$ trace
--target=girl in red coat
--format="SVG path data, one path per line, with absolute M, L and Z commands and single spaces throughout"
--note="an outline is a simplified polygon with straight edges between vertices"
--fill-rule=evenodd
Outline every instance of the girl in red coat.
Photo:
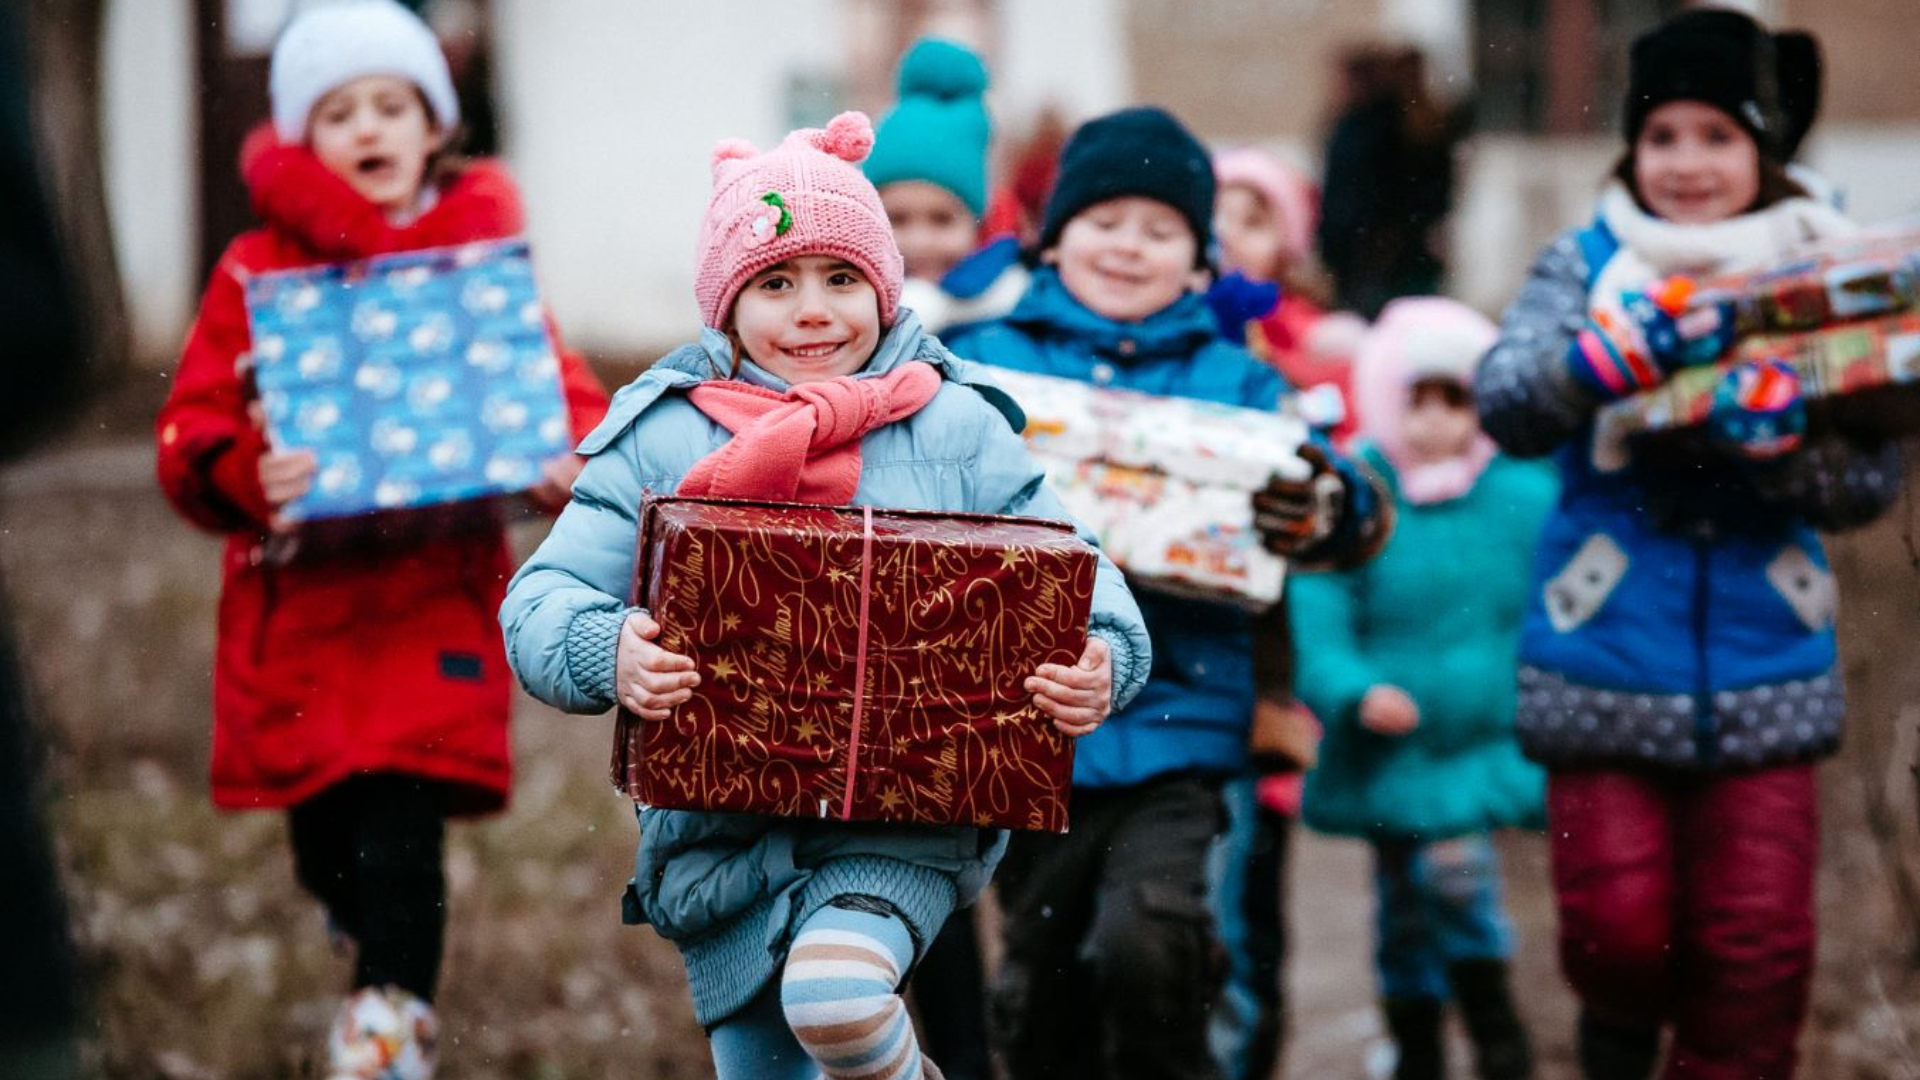
M 307 491 L 316 470 L 310 451 L 277 452 L 265 440 L 247 374 L 250 344 L 243 283 L 255 273 L 515 235 L 524 227 L 516 188 L 498 164 L 478 162 L 456 169 L 444 157 L 458 109 L 440 47 L 423 23 L 391 0 L 361 0 L 311 10 L 291 23 L 276 46 L 270 71 L 274 127 L 250 139 L 241 164 L 263 227 L 236 238 L 216 266 L 157 426 L 159 480 L 172 503 L 193 523 L 226 535 L 215 669 L 212 793 L 220 807 L 287 809 L 296 873 L 358 949 L 353 988 L 330 1038 L 330 1077 L 424 1078 L 432 1072 L 434 994 L 444 930 L 444 817 L 498 810 L 507 800 L 510 683 L 496 614 L 513 566 L 499 526 L 392 541 L 376 548 L 278 560 L 268 542 L 281 534 L 278 508 Z M 605 412 L 606 393 L 576 357 L 560 352 L 573 435 L 584 436 Z M 580 461 L 569 453 L 549 463 L 535 498 L 556 507 L 566 501 Z

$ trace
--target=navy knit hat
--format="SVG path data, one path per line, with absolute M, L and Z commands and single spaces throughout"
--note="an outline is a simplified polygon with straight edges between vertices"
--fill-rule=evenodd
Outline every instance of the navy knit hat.
M 1210 247 L 1215 185 L 1210 156 L 1199 140 L 1166 111 L 1151 106 L 1124 109 L 1087 122 L 1075 131 L 1062 151 L 1059 172 L 1045 210 L 1038 246 L 1043 251 L 1056 245 L 1068 220 L 1093 204 L 1124 196 L 1141 196 L 1167 204 L 1180 213 L 1195 236 L 1202 259 Z
M 1631 50 L 1629 87 L 1625 107 L 1625 132 L 1628 144 L 1636 143 L 1649 115 L 1661 105 L 1680 100 L 1701 101 L 1727 114 L 1755 140 L 1763 154 L 1782 163 L 1791 159 L 1812 126 L 1820 101 L 1822 66 L 1817 41 L 1801 31 L 1771 34 L 1744 13 L 1723 9 L 1699 9 L 1683 12 L 1635 40 Z

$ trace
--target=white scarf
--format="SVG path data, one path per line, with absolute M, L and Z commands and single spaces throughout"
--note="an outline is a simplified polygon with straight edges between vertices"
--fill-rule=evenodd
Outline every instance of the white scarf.
M 1687 225 L 1668 222 L 1643 211 L 1623 184 L 1614 181 L 1601 196 L 1599 215 L 1619 241 L 1620 249 L 1594 279 L 1590 303 L 1614 303 L 1621 292 L 1650 284 L 1672 275 L 1709 276 L 1772 264 L 1800 245 L 1853 232 L 1857 226 L 1828 204 L 1811 198 L 1792 197 L 1767 208 L 1709 224 Z

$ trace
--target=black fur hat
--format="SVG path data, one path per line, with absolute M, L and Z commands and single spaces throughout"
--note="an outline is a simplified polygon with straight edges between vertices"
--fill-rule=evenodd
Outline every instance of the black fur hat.
M 1793 158 L 1814 122 L 1821 98 L 1822 64 L 1817 39 L 1801 31 L 1771 34 L 1744 13 L 1711 8 L 1685 11 L 1636 39 L 1631 50 L 1629 87 L 1625 105 L 1625 133 L 1629 143 L 1636 142 L 1649 114 L 1661 105 L 1678 100 L 1701 101 L 1726 113 L 1754 138 L 1764 154 L 1783 163 Z

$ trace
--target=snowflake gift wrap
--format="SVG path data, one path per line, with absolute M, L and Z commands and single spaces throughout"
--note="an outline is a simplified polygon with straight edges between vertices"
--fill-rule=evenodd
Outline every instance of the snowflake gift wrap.
M 254 374 L 271 444 L 277 449 L 310 449 L 319 459 L 312 490 L 283 509 L 288 520 L 312 521 L 423 507 L 524 491 L 539 481 L 543 462 L 572 448 L 558 362 L 524 240 L 508 240 L 404 253 L 356 262 L 256 275 L 245 284 Z

